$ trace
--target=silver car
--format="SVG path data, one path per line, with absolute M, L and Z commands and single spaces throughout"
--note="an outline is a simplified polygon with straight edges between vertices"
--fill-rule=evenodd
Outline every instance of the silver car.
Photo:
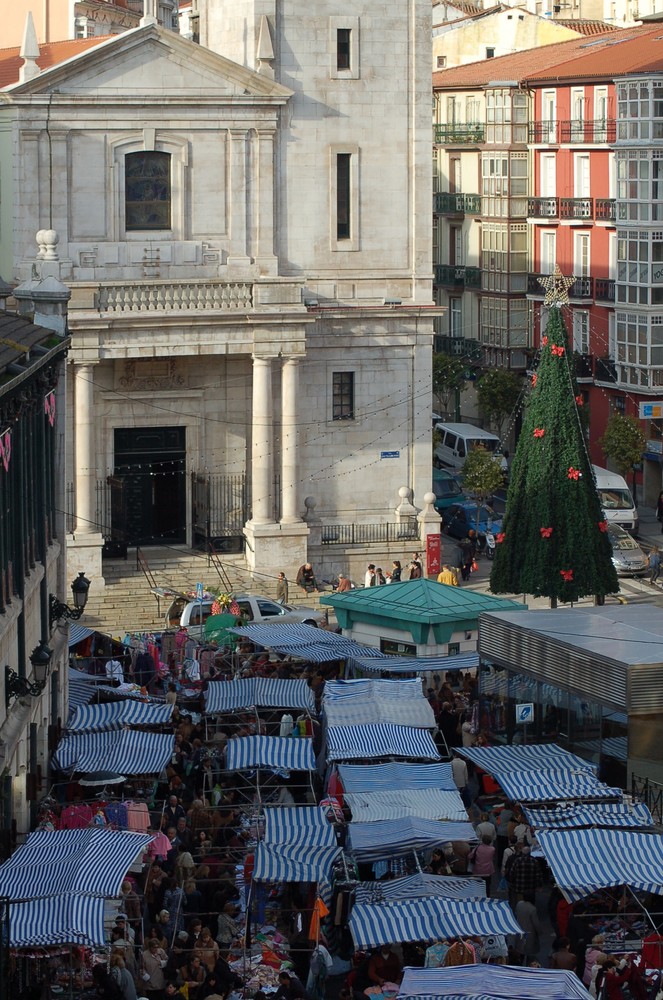
M 319 626 L 326 621 L 326 613 L 310 607 L 282 605 L 267 597 L 242 594 L 236 594 L 235 599 L 247 624 L 255 623 L 266 624 L 276 623 L 280 624 L 297 623 Z M 201 601 L 192 600 L 184 595 L 177 595 L 166 613 L 165 620 L 166 628 L 178 627 L 185 628 L 192 636 L 201 636 L 207 619 L 212 613 L 212 600 L 208 599 Z
M 612 547 L 612 561 L 618 576 L 641 576 L 648 572 L 648 558 L 640 546 L 630 534 L 618 524 L 608 521 L 608 534 Z

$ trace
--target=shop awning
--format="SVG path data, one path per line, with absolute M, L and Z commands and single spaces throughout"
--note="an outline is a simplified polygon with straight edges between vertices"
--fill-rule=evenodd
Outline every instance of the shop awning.
M 125 775 L 159 774 L 172 757 L 174 745 L 174 735 L 157 734 L 132 730 L 82 733 L 64 737 L 60 742 L 53 757 L 53 765 L 60 770 L 83 774 L 105 770 L 112 770 Z
M 112 729 L 133 725 L 165 725 L 171 720 L 173 706 L 166 704 L 150 704 L 141 701 L 128 701 L 89 705 L 77 708 L 67 727 L 69 732 L 77 732 Z
M 521 930 L 507 902 L 488 899 L 463 901 L 436 898 L 384 905 L 355 903 L 350 915 L 348 925 L 356 947 L 363 949 L 372 948 L 385 943 L 417 941 L 428 941 L 460 935 L 522 934 Z
M 453 841 L 476 842 L 477 838 L 472 825 L 468 822 L 444 822 L 408 817 L 397 821 L 384 821 L 368 823 L 351 823 L 348 829 L 348 850 L 360 862 L 377 860 L 400 856 L 419 850 L 431 849 L 442 844 Z
M 314 771 L 315 765 L 311 740 L 306 738 L 254 736 L 229 739 L 226 749 L 226 768 L 230 771 L 259 768 L 287 771 Z
M 332 865 L 341 852 L 341 847 L 321 847 L 285 845 L 286 844 L 272 845 L 261 843 L 256 846 L 253 877 L 255 881 L 278 882 L 318 882 L 323 880 L 329 883 Z
M 294 709 L 315 712 L 315 700 L 312 690 L 304 680 L 298 680 L 263 678 L 245 678 L 227 682 L 211 682 L 205 693 L 205 702 L 206 712 L 210 714 L 239 711 L 255 708 Z
M 663 894 L 663 835 L 613 829 L 590 829 L 586 830 L 542 830 L 537 836 L 544 855 L 553 872 L 555 881 L 566 899 L 571 902 L 581 899 L 602 888 L 626 885 L 636 890 Z
M 409 674 L 413 673 L 418 675 L 436 672 L 443 676 L 446 672 L 451 671 L 477 669 L 479 664 L 479 653 L 471 652 L 453 656 L 437 657 L 406 657 L 386 656 L 382 659 L 370 658 L 363 655 L 353 656 L 349 664 L 350 668 L 372 673 Z
M 495 778 L 509 798 L 521 802 L 538 802 L 568 800 L 597 800 L 621 797 L 621 791 L 607 786 L 596 778 L 593 765 L 553 744 L 520 746 L 458 748 L 458 752 Z
M 438 760 L 440 756 L 431 736 L 426 730 L 410 727 L 387 724 L 358 726 L 336 726 L 328 728 L 326 736 L 327 742 L 326 755 L 328 761 L 360 759 L 372 759 L 382 757 L 402 757 L 416 759 Z
M 69 626 L 69 649 L 86 639 L 95 634 L 95 630 L 79 624 L 71 622 Z
M 423 872 L 419 872 L 413 875 L 385 881 L 359 882 L 354 889 L 356 903 L 380 904 L 385 905 L 397 902 L 405 902 L 420 898 L 443 897 L 447 899 L 466 900 L 486 898 L 485 881 L 481 878 L 470 878 L 438 876 Z
M 10 903 L 9 924 L 10 948 L 44 947 L 74 944 L 103 947 L 106 943 L 104 925 L 104 908 L 105 902 L 103 898 L 76 893 L 19 903 Z
M 93 828 L 78 830 L 36 831 L 28 835 L 27 839 L 0 868 L 0 897 L 22 901 L 70 893 L 109 896 L 119 895 L 123 878 L 131 865 L 147 846 L 151 839 L 151 835 Z
M 398 996 L 400 1000 L 474 1000 L 590 1000 L 590 995 L 578 977 L 572 972 L 565 970 L 513 967 L 507 966 L 479 964 L 432 969 L 406 968 Z
M 351 809 L 353 822 L 374 822 L 384 820 L 395 820 L 411 816 L 435 820 L 463 821 L 467 819 L 467 812 L 458 791 L 442 791 L 431 788 L 367 792 L 345 792 L 344 799 Z
M 318 662 L 329 662 L 336 659 L 346 659 L 358 655 L 381 658 L 385 655 L 378 650 L 353 641 L 339 634 L 309 625 L 297 624 L 275 624 L 266 625 L 258 624 L 236 627 L 228 631 L 248 639 L 258 645 L 289 655 Z
M 266 845 L 303 843 L 312 847 L 334 847 L 338 845 L 334 826 L 327 819 L 326 810 L 317 806 L 266 806 L 264 813 L 265 820 L 264 841 Z
M 333 646 L 326 643 L 312 645 L 289 650 L 275 646 L 271 648 L 278 652 L 289 653 L 293 656 L 315 663 L 325 663 L 337 660 L 346 660 L 367 648 L 356 642 L 341 636 L 337 636 L 337 641 Z M 376 650 L 374 654 L 378 657 L 382 655 Z
M 389 724 L 428 729 L 435 729 L 435 718 L 431 705 L 423 695 L 420 678 L 398 680 L 369 679 L 329 682 L 325 685 L 323 696 L 323 710 L 328 726 L 351 726 L 377 724 Z
M 549 809 L 524 808 L 529 822 L 536 830 L 573 828 L 586 826 L 634 828 L 651 826 L 653 821 L 650 811 L 644 803 L 636 803 L 632 805 L 624 803 L 595 803 L 588 805 L 574 805 Z
M 355 792 L 397 789 L 435 788 L 444 791 L 458 790 L 451 773 L 451 765 L 447 763 L 419 764 L 396 762 L 378 764 L 360 765 L 339 764 L 337 768 L 344 789 L 348 792 Z

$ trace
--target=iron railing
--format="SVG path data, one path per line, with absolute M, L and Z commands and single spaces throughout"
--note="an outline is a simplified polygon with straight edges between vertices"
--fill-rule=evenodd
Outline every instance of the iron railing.
M 481 215 L 481 196 L 477 194 L 470 194 L 443 192 L 436 192 L 434 195 L 434 213 L 440 215 L 453 215 L 460 216 L 466 214 L 477 215 Z
M 595 201 L 595 217 L 596 221 L 605 221 L 612 222 L 616 221 L 616 200 L 613 198 L 597 198 Z
M 570 298 L 575 299 L 587 299 L 593 297 L 593 290 L 594 280 L 590 277 L 581 277 L 576 279 L 570 287 L 568 293 Z M 544 297 L 545 291 L 543 287 L 540 283 L 540 279 L 547 276 L 539 273 L 530 273 L 527 277 L 527 294 Z
M 434 127 L 434 142 L 438 144 L 457 145 L 471 145 L 485 142 L 485 125 L 482 123 L 450 123 L 448 124 L 436 124 Z
M 477 289 L 481 287 L 481 272 L 479 268 L 475 267 L 457 266 L 452 265 L 436 264 L 434 282 L 437 285 L 457 289 L 469 288 L 473 289 Z
M 556 197 L 537 197 L 528 199 L 527 215 L 531 218 L 557 218 L 559 214 L 559 199 Z
M 651 814 L 654 821 L 657 825 L 663 825 L 663 785 L 651 779 L 637 775 L 632 772 L 631 781 L 631 792 L 634 797 L 644 802 Z
M 419 539 L 419 525 L 413 518 L 411 522 L 404 523 L 354 524 L 328 524 L 322 526 L 322 544 L 330 545 L 334 544 L 343 545 L 369 545 L 396 543 L 403 541 L 413 541 Z
M 595 278 L 595 295 L 596 301 L 609 302 L 615 302 L 615 280 L 607 278 Z
M 561 219 L 593 219 L 593 198 L 559 198 L 559 214 Z
M 582 144 L 606 143 L 615 141 L 616 133 L 616 123 L 614 119 L 604 119 L 590 120 L 577 119 L 559 122 L 559 138 L 561 143 Z

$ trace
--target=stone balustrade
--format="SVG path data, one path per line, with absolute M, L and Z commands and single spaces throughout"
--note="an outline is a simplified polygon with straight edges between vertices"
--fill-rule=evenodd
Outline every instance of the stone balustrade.
M 198 281 L 177 282 L 169 281 L 142 281 L 99 285 L 95 297 L 95 305 L 99 312 L 127 313 L 132 312 L 160 312 L 200 310 L 232 310 L 243 311 L 253 308 L 253 287 L 251 283 L 240 282 Z

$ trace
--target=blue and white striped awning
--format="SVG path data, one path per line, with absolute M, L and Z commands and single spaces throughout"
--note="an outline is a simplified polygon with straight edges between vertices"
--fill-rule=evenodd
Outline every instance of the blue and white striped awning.
M 644 803 L 629 804 L 625 802 L 619 803 L 595 803 L 587 805 L 578 805 L 562 806 L 552 809 L 536 809 L 526 806 L 525 811 L 529 822 L 536 830 L 574 828 L 584 826 L 634 828 L 651 826 L 653 821 L 650 811 Z
M 612 829 L 561 830 L 541 830 L 538 835 L 540 846 L 553 874 L 556 883 L 567 900 L 571 902 L 581 899 L 602 888 L 626 885 L 634 889 L 663 895 L 663 835 Z
M 402 757 L 416 759 L 440 760 L 440 756 L 430 733 L 423 729 L 385 724 L 357 726 L 336 726 L 327 728 L 327 761 L 337 761 L 357 759 L 373 759 L 381 757 Z
M 296 648 L 273 645 L 272 649 L 277 652 L 288 653 L 294 657 L 316 663 L 325 663 L 337 660 L 346 660 L 360 653 L 365 654 L 367 648 L 359 643 L 342 636 L 337 636 L 336 644 L 318 643 Z M 378 657 L 382 656 L 377 649 L 374 656 Z
M 406 967 L 398 996 L 400 1000 L 475 1000 L 590 1000 L 590 994 L 576 975 L 570 971 L 564 970 L 480 964 L 431 969 Z
M 78 732 L 115 729 L 133 725 L 143 725 L 150 726 L 167 724 L 172 717 L 173 706 L 169 704 L 153 704 L 137 701 L 122 701 L 118 702 L 89 705 L 77 708 L 67 728 L 69 732 Z
M 259 768 L 287 771 L 315 771 L 315 764 L 311 740 L 306 738 L 256 736 L 229 739 L 226 749 L 226 768 L 232 771 Z
M 384 820 L 395 820 L 411 816 L 434 820 L 467 821 L 467 811 L 457 790 L 444 792 L 437 789 L 397 789 L 389 791 L 355 792 L 345 792 L 344 799 L 351 809 L 353 822 L 365 822 L 369 823 Z
M 42 947 L 75 944 L 93 947 L 106 945 L 104 926 L 104 898 L 69 892 L 68 894 L 20 903 L 10 903 L 10 946 L 14 948 Z
M 359 655 L 353 657 L 348 667 L 371 673 L 406 674 L 416 674 L 439 673 L 443 675 L 449 671 L 477 669 L 479 664 L 479 655 L 474 651 L 453 656 L 437 657 L 407 657 L 385 656 L 381 659 Z
M 477 838 L 473 826 L 468 822 L 444 822 L 407 817 L 397 821 L 384 821 L 368 823 L 351 823 L 348 829 L 348 850 L 359 861 L 364 862 L 400 856 L 419 850 L 431 849 L 442 844 L 453 841 L 476 842 Z
M 443 897 L 447 899 L 466 900 L 487 898 L 485 882 L 482 878 L 470 878 L 438 876 L 423 872 L 418 872 L 412 875 L 385 881 L 360 882 L 354 888 L 355 902 L 387 905 L 396 902 L 405 902 L 420 898 Z
M 150 835 L 94 828 L 80 830 L 38 831 L 29 834 L 26 840 L 0 868 L 0 897 L 21 901 L 69 893 L 109 896 L 118 895 L 126 872 L 152 839 Z
M 356 947 L 362 949 L 373 948 L 385 943 L 421 941 L 428 941 L 462 935 L 522 934 L 521 930 L 507 902 L 490 899 L 479 899 L 467 901 L 449 900 L 436 897 L 386 905 L 355 903 L 349 918 L 348 925 Z
M 341 847 L 314 847 L 306 845 L 299 846 L 282 844 L 274 845 L 259 843 L 256 848 L 253 877 L 255 881 L 278 882 L 318 882 L 323 880 L 329 883 L 332 865 L 341 852 Z
M 351 726 L 377 724 L 389 724 L 434 729 L 436 724 L 432 708 L 428 700 L 424 698 L 420 678 L 415 678 L 398 680 L 367 679 L 327 682 L 323 694 L 323 711 L 328 726 Z
M 378 764 L 360 765 L 338 764 L 337 769 L 345 791 L 350 792 L 376 791 L 380 790 L 436 788 L 445 791 L 457 790 L 451 771 L 451 765 L 447 763 L 419 764 L 396 762 Z
M 269 845 L 282 844 L 303 844 L 313 847 L 337 847 L 337 840 L 334 826 L 327 820 L 327 810 L 318 806 L 267 806 L 264 812 L 265 820 L 264 843 Z
M 245 678 L 227 682 L 218 681 L 210 683 L 205 694 L 206 712 L 212 714 L 245 710 L 254 708 L 296 709 L 313 713 L 315 709 L 315 697 L 307 682 L 302 680 L 263 678 Z
M 458 752 L 488 773 L 495 776 L 502 772 L 535 770 L 558 771 L 575 771 L 582 770 L 596 773 L 594 765 L 554 744 L 536 744 L 534 745 L 525 745 L 490 747 L 459 747 Z
M 339 634 L 312 626 L 300 624 L 275 624 L 256 624 L 238 627 L 227 630 L 241 636 L 247 638 L 256 644 L 286 654 L 316 662 L 327 662 L 337 659 L 345 659 L 358 655 L 383 658 L 383 654 L 378 650 L 353 641 Z
M 95 634 L 95 630 L 79 624 L 78 623 L 70 622 L 69 627 L 69 648 L 71 648 L 87 638 Z
M 87 774 L 96 771 L 109 770 L 126 775 L 159 774 L 172 757 L 174 746 L 174 735 L 159 734 L 129 730 L 119 731 L 82 733 L 64 737 L 60 742 L 53 757 L 53 764 L 57 769 L 74 773 Z

